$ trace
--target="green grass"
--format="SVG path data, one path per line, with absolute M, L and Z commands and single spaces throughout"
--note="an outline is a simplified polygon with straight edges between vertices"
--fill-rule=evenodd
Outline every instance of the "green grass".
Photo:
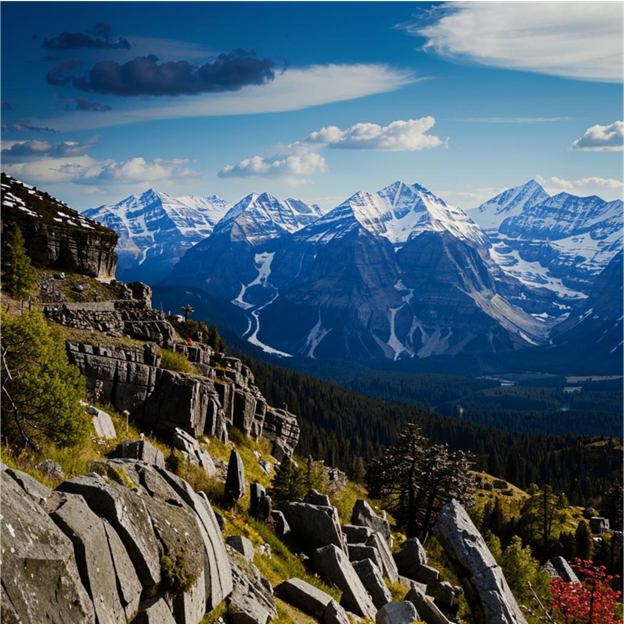
M 174 372 L 178 372 L 192 374 L 197 374 L 198 372 L 196 368 L 186 357 L 183 353 L 174 352 L 170 350 L 161 347 L 157 347 L 158 354 L 162 357 L 160 367 Z

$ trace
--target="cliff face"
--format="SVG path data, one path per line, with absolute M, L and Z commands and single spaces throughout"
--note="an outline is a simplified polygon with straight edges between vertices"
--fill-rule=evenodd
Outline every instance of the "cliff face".
M 1 177 L 2 193 L 2 229 L 13 223 L 17 223 L 25 239 L 27 250 L 35 266 L 85 275 L 103 280 L 114 279 L 117 257 L 115 247 L 118 237 L 116 233 L 85 217 L 62 202 L 35 188 L 24 184 L 3 173 Z

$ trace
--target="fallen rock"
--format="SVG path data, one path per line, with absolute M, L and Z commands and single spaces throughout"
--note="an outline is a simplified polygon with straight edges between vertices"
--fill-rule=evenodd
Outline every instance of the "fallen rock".
M 365 544 L 369 538 L 373 534 L 373 530 L 366 526 L 346 525 L 342 525 L 342 531 L 345 535 L 348 544 Z
M 415 607 L 411 602 L 405 601 L 401 602 L 388 603 L 378 611 L 375 620 L 376 624 L 411 624 L 419 619 L 419 615 Z
M 62 481 L 65 477 L 64 473 L 61 466 L 57 463 L 49 459 L 47 459 L 37 464 L 36 468 L 43 476 L 52 481 Z
M 551 576 L 560 578 L 567 583 L 580 583 L 580 580 L 568 563 L 563 557 L 559 556 L 558 557 L 554 557 L 547 561 L 544 568 Z
M 308 493 L 305 498 L 304 502 L 319 506 L 324 506 L 331 507 L 332 505 L 329 496 L 321 493 L 314 489 L 310 489 Z
M 596 512 L 594 508 L 588 507 L 590 508 L 585 508 L 582 513 L 583 518 L 588 519 L 588 520 L 596 516 Z
M 363 584 L 343 550 L 333 544 L 331 544 L 315 551 L 313 557 L 315 566 L 321 577 L 337 585 L 343 591 L 341 605 L 346 609 L 360 616 L 374 619 L 377 610 Z
M 199 442 L 199 441 L 182 429 L 176 428 L 172 435 L 172 443 L 174 447 L 182 452 L 187 462 L 192 465 L 202 467 L 209 477 L 216 475 L 216 468 L 211 456 L 208 452 Z
M 0 490 L 0 502 L 2 510 L 2 520 L 0 531 L 2 546 L 2 587 L 8 597 L 8 601 L 3 601 L 2 617 L 17 617 L 23 624 L 46 622 L 69 624 L 95 624 L 96 620 L 92 601 L 83 585 L 75 563 L 73 546 L 69 538 L 60 530 L 39 505 L 27 496 L 14 479 L 4 477 Z
M 428 560 L 425 550 L 420 541 L 416 538 L 409 538 L 404 544 L 402 548 L 394 557 L 400 575 L 414 579 L 414 572 L 422 565 L 426 565 Z
M 74 494 L 57 495 L 59 504 L 49 516 L 73 543 L 76 562 L 86 589 L 93 602 L 97 619 L 99 624 L 126 624 L 126 614 L 118 593 L 117 578 L 111 555 L 107 534 L 103 522 L 89 507 L 82 496 Z
M 322 619 L 322 624 L 351 624 L 351 621 L 346 612 L 335 600 L 331 600 L 327 606 L 323 614 Z
M 347 550 L 341 530 L 337 512 L 334 507 L 318 506 L 307 503 L 294 502 L 287 505 L 284 509 L 284 514 L 292 532 L 296 535 L 306 549 L 311 549 L 332 544 L 346 552 Z
M 351 562 L 366 560 L 371 560 L 380 570 L 382 567 L 381 559 L 376 549 L 370 546 L 363 544 L 348 544 L 348 550 L 349 558 Z
M 507 482 L 503 480 L 497 479 L 495 479 L 492 483 L 493 488 L 496 489 L 505 490 L 509 487 Z
M 255 553 L 253 545 L 249 539 L 243 536 L 237 535 L 229 536 L 225 543 L 238 552 L 249 561 L 253 561 Z
M 275 592 L 278 597 L 293 606 L 315 617 L 319 617 L 323 616 L 329 604 L 333 601 L 332 597 L 321 590 L 306 582 L 298 578 L 293 578 L 283 582 L 275 588 Z
M 92 423 L 95 430 L 96 434 L 99 439 L 108 440 L 116 439 L 117 436 L 114 424 L 109 414 L 93 406 L 88 405 L 86 408 L 86 412 L 92 416 Z
M 433 596 L 435 605 L 442 611 L 447 613 L 451 613 L 455 612 L 455 597 L 463 592 L 460 588 L 452 586 L 449 582 L 439 582 L 431 587 L 429 593 Z
M 351 525 L 366 526 L 380 533 L 388 542 L 391 547 L 391 539 L 391 535 L 389 522 L 385 518 L 381 518 L 376 514 L 367 501 L 358 498 L 355 503 L 352 514 L 351 521 Z
M 427 624 L 451 624 L 450 620 L 446 617 L 438 607 L 426 596 L 425 592 L 417 588 L 412 588 L 404 598 L 414 604 L 421 619 Z
M 271 510 L 271 519 L 274 524 L 274 530 L 277 536 L 283 537 L 290 532 L 290 526 L 287 521 L 283 512 L 278 510 Z
M 512 594 L 501 569 L 490 552 L 481 535 L 464 509 L 457 501 L 453 501 L 442 508 L 432 530 L 447 554 L 452 568 L 459 578 L 463 587 L 474 619 L 482 624 L 526 624 L 526 620 Z
M 125 440 L 119 444 L 110 456 L 114 458 L 132 459 L 142 461 L 159 467 L 164 469 L 165 462 L 163 453 L 146 440 Z
M 381 609 L 384 605 L 392 601 L 392 596 L 384 581 L 380 568 L 370 559 L 365 559 L 353 562 L 353 566 L 364 586 L 370 595 L 376 608 Z
M 375 548 L 379 556 L 381 563 L 381 571 L 386 575 L 392 584 L 398 582 L 399 576 L 398 568 L 387 541 L 383 537 L 379 532 L 373 532 L 366 542 L 367 545 Z
M 232 450 L 230 455 L 226 480 L 224 497 L 226 506 L 232 508 L 245 494 L 245 482 L 244 467 L 242 459 L 237 451 Z

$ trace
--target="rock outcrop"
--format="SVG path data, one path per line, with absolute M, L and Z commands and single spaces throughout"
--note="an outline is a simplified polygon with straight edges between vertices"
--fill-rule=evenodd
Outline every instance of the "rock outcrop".
M 461 582 L 475 620 L 483 624 L 526 624 L 526 621 L 508 585 L 501 569 L 490 552 L 485 542 L 466 512 L 458 502 L 454 500 L 442 508 L 433 529 L 434 533 L 448 555 L 451 565 Z
M 348 552 L 339 522 L 338 514 L 335 508 L 331 506 L 322 506 L 296 502 L 287 505 L 284 509 L 284 514 L 292 532 L 298 539 L 304 549 L 308 550 L 328 545 L 334 545 L 343 551 Z
M 82 215 L 62 202 L 39 190 L 2 173 L 2 229 L 16 222 L 22 232 L 28 253 L 37 267 L 77 273 L 104 280 L 114 279 L 117 258 L 115 251 L 118 235 L 113 231 Z
M 389 522 L 385 518 L 381 518 L 376 514 L 367 501 L 358 499 L 355 504 L 352 512 L 351 523 L 352 525 L 368 527 L 375 531 L 379 532 L 388 542 L 392 547 L 392 540 Z

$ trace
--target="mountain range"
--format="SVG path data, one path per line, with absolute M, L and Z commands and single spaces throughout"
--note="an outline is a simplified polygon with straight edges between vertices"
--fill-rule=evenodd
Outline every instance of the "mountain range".
M 114 205 L 104 205 L 87 210 L 83 214 L 116 231 L 119 235 L 118 252 L 118 277 L 126 281 L 141 280 L 153 283 L 165 277 L 189 248 L 209 235 L 231 206 L 226 201 L 216 196 L 201 197 L 189 196 L 174 198 L 164 193 L 150 189 L 140 195 L 133 195 Z
M 241 332 L 249 342 L 274 355 L 318 358 L 389 359 L 417 358 L 464 353 L 495 353 L 565 342 L 566 331 L 580 331 L 572 320 L 587 300 L 610 301 L 610 316 L 617 307 L 617 295 L 601 296 L 594 290 L 614 291 L 617 280 L 598 277 L 622 250 L 622 201 L 607 202 L 595 196 L 582 198 L 563 193 L 552 197 L 534 180 L 498 195 L 477 208 L 468 211 L 452 206 L 420 185 L 397 182 L 375 193 L 358 192 L 328 213 L 297 199 L 280 200 L 266 193 L 248 195 L 216 219 L 226 203 L 216 198 L 172 198 L 154 191 L 85 213 L 118 231 L 125 272 L 151 283 L 198 288 L 245 313 L 248 326 Z M 614 335 L 622 332 L 611 322 Z

